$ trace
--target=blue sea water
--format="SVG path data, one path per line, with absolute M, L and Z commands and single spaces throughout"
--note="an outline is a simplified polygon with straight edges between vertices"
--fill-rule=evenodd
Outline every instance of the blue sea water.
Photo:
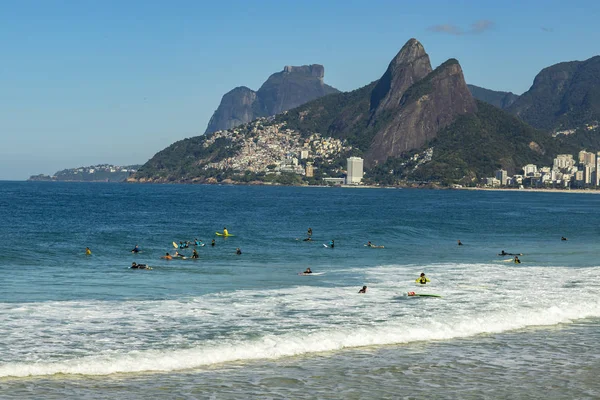
M 0 182 L 0 398 L 539 398 L 599 398 L 600 280 L 600 197 L 594 194 L 228 186 Z M 201 239 L 207 246 L 197 248 L 200 260 L 164 260 L 159 257 L 174 250 L 171 242 Z M 520 265 L 497 255 L 501 250 L 523 254 Z M 424 287 L 413 281 L 424 271 L 432 281 Z M 133 261 L 150 265 L 152 270 L 128 269 Z M 442 295 L 438 298 L 407 297 L 410 292 Z M 226 238 L 214 235 L 225 227 L 235 236 Z M 313 231 L 313 242 L 302 241 L 309 226 Z M 368 240 L 386 247 L 382 249 L 364 247 Z M 317 275 L 297 275 L 309 266 Z M 129 252 L 137 243 L 143 251 L 137 255 Z M 369 290 L 362 296 L 356 292 L 365 284 Z M 335 249 L 322 246 L 335 239 Z

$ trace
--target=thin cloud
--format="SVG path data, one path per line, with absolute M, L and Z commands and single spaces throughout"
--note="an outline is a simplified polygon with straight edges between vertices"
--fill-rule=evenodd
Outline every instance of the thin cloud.
M 550 32 L 554 32 L 554 29 L 553 28 L 545 27 L 541 27 L 541 30 L 545 32 L 552 33 Z
M 432 26 L 427 29 L 433 32 L 439 33 L 443 33 L 457 36 L 466 35 L 471 35 L 480 34 L 492 28 L 494 24 L 491 20 L 480 20 L 472 23 L 469 30 L 465 30 L 460 27 L 456 25 L 450 24 L 441 24 Z
M 458 27 L 454 25 L 448 24 L 441 24 L 443 25 L 438 25 L 432 26 L 428 29 L 431 31 L 440 33 L 444 33 L 454 35 L 462 35 L 463 31 Z
M 474 34 L 479 34 L 484 32 L 492 28 L 493 26 L 493 22 L 489 20 L 481 20 L 477 21 L 471 25 L 471 29 L 469 33 Z

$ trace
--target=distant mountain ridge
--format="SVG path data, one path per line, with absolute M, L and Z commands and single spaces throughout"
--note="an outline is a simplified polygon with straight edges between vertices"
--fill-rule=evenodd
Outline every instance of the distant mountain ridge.
M 205 134 L 221 130 L 226 130 L 251 121 L 257 118 L 275 115 L 331 93 L 338 93 L 338 90 L 324 83 L 324 66 L 317 64 L 298 66 L 285 66 L 282 71 L 271 75 L 256 92 L 244 86 L 235 88 L 224 95 L 219 106 L 210 119 Z
M 478 100 L 485 102 L 494 106 L 501 109 L 506 109 L 516 101 L 520 97 L 512 92 L 496 91 L 480 87 L 474 85 L 468 84 L 467 86 L 473 96 Z
M 326 133 L 333 137 L 347 139 L 363 153 L 368 167 L 383 163 L 389 158 L 398 157 L 404 152 L 419 148 L 436 136 L 439 131 L 454 121 L 458 115 L 475 112 L 477 108 L 476 104 L 466 85 L 460 64 L 453 58 L 433 70 L 428 56 L 420 42 L 415 39 L 410 39 L 392 60 L 382 77 L 377 82 L 352 92 L 331 95 L 308 103 L 290 111 L 277 119 L 286 122 L 290 128 L 298 130 L 307 134 L 312 131 Z
M 594 121 L 600 120 L 600 56 L 596 56 L 584 61 L 562 62 L 543 69 L 535 78 L 533 84 L 530 89 L 519 97 L 507 110 L 536 128 L 547 130 L 573 129 Z
M 323 96 L 270 118 L 243 125 L 236 128 L 177 142 L 155 155 L 132 179 L 145 182 L 205 182 L 209 177 L 213 183 L 225 178 L 242 181 L 267 179 L 269 171 L 258 165 L 247 149 L 269 142 L 270 156 L 275 161 L 290 155 L 278 150 L 277 143 L 302 142 L 311 146 L 318 141 L 326 150 L 329 142 L 337 141 L 339 153 L 329 155 L 329 162 L 318 161 L 319 172 L 327 171 L 337 177 L 348 155 L 364 156 L 368 179 L 377 182 L 393 183 L 400 179 L 434 180 L 448 184 L 455 182 L 470 184 L 501 167 L 513 171 L 530 162 L 547 162 L 565 146 L 561 140 L 553 138 L 548 132 L 539 131 L 501 110 L 476 100 L 468 89 L 458 60 L 450 59 L 433 69 L 422 44 L 415 39 L 410 39 L 392 60 L 380 79 L 354 91 Z

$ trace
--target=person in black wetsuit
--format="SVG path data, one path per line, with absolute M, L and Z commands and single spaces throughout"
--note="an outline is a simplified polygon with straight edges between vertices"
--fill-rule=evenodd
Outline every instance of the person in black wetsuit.
M 196 249 L 193 249 L 193 252 L 191 258 L 196 259 L 200 258 L 199 257 L 199 255 Z
M 363 288 L 358 291 L 359 294 L 363 294 L 366 293 L 367 289 L 367 286 L 366 285 L 362 287 Z
M 310 268 L 308 268 L 302 273 L 305 274 L 312 274 L 312 272 Z
M 133 253 L 138 253 L 140 250 L 137 244 L 136 244 L 134 248 L 130 251 Z
M 240 248 L 236 248 L 236 253 L 237 255 L 241 255 L 242 253 Z
M 211 246 L 214 247 L 215 245 L 215 239 L 212 239 Z

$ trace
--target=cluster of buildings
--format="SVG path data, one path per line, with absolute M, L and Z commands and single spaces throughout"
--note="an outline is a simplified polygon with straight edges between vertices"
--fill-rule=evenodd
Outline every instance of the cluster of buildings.
M 130 166 L 117 166 L 109 164 L 100 164 L 94 166 L 74 168 L 57 172 L 56 176 L 57 175 L 62 173 L 79 174 L 94 174 L 100 172 L 116 173 L 120 172 L 127 173 L 133 173 L 137 171 L 136 167 Z
M 117 166 L 109 164 L 100 164 L 92 166 L 66 169 L 57 172 L 52 176 L 42 174 L 31 176 L 28 180 L 35 181 L 124 181 L 132 174 L 136 172 L 140 165 L 122 166 Z
M 206 148 L 222 138 L 231 140 L 232 144 L 239 146 L 240 150 L 236 155 L 205 165 L 204 169 L 230 169 L 242 171 L 273 173 L 293 173 L 310 177 L 314 175 L 314 168 L 311 160 L 318 158 L 324 161 L 331 161 L 341 153 L 352 149 L 339 139 L 321 137 L 319 134 L 313 134 L 307 138 L 302 138 L 299 132 L 285 128 L 285 124 L 272 124 L 272 118 L 260 118 L 242 127 L 213 133 L 202 145 Z
M 564 136 L 573 134 L 578 130 L 576 129 L 569 129 L 565 130 L 555 131 L 551 136 L 556 137 L 560 135 L 564 135 Z M 596 130 L 599 126 L 599 125 L 597 121 L 595 121 L 591 123 L 584 124 L 582 129 L 589 131 Z
M 596 153 L 584 151 L 579 152 L 577 160 L 570 154 L 564 154 L 558 155 L 553 161 L 552 167 L 547 166 L 539 167 L 533 164 L 528 164 L 523 167 L 523 174 L 519 175 L 509 176 L 506 170 L 498 170 L 495 177 L 485 178 L 483 184 L 488 187 L 499 187 L 506 186 L 519 187 L 523 186 L 538 187 L 546 186 L 570 188 L 571 187 L 583 188 L 588 187 L 596 187 L 600 186 L 600 152 Z

